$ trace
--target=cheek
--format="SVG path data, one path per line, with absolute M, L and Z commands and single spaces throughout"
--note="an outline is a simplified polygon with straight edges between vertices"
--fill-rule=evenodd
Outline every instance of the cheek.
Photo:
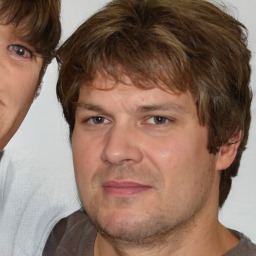
M 21 72 L 21 74 L 20 75 L 16 75 L 13 79 L 10 80 L 10 96 L 15 103 L 16 108 L 18 108 L 18 111 L 21 112 L 21 115 L 25 116 L 34 99 L 38 88 L 38 81 L 40 69 L 39 68 L 35 70 L 33 70 L 33 68 L 31 72 Z
M 72 148 L 74 164 L 77 170 L 82 169 L 78 171 L 80 172 L 87 169 L 92 170 L 99 164 L 100 158 L 101 145 L 98 143 L 96 138 L 92 141 L 89 137 L 88 139 L 82 130 L 82 129 L 77 128 L 75 127 L 72 138 Z
M 88 188 L 89 190 L 90 176 L 89 178 L 91 167 L 90 162 L 88 158 L 88 154 L 86 149 L 85 151 L 86 145 L 87 144 L 83 144 L 80 140 L 81 144 L 80 142 L 73 139 L 72 142 L 72 146 L 73 160 L 75 177 L 78 190 L 80 197 L 80 199 L 83 205 L 87 200 L 88 199 L 84 196 L 87 195 L 87 197 L 89 193 Z
M 160 173 L 164 181 L 166 186 L 174 186 L 183 184 L 188 183 L 195 184 L 200 177 L 200 176 L 205 175 L 205 172 L 210 168 L 211 162 L 211 156 L 208 152 L 207 147 L 207 133 L 203 130 L 197 134 L 199 136 L 186 136 L 184 133 L 182 136 L 178 136 L 178 135 L 163 139 L 162 141 L 155 142 L 151 141 L 149 149 L 146 153 L 151 162 L 154 166 Z
M 27 74 L 26 78 L 25 76 L 24 79 L 23 83 L 24 87 L 24 90 L 26 90 L 28 98 L 29 97 L 34 97 L 39 85 L 39 77 L 40 71 L 39 66 L 38 68 L 34 68 L 36 69 L 31 73 Z
M 79 131 L 75 126 L 74 132 L 72 138 L 72 149 L 74 166 L 75 174 L 76 179 L 79 190 L 84 192 L 85 190 L 89 190 L 92 183 L 93 176 L 94 176 L 98 169 L 101 164 L 100 155 L 100 150 L 101 146 L 97 142 L 97 138 L 92 142 L 84 135 L 83 131 Z
M 194 159 L 194 155 L 195 155 L 193 151 L 187 147 L 186 142 L 184 139 L 179 139 L 179 137 L 174 136 L 171 138 L 165 138 L 164 137 L 162 141 L 152 141 L 147 145 L 146 150 L 146 154 L 152 163 L 156 166 L 158 170 L 170 170 L 170 172 L 174 172 L 177 168 L 182 169 L 182 166 L 186 164 L 190 159 Z

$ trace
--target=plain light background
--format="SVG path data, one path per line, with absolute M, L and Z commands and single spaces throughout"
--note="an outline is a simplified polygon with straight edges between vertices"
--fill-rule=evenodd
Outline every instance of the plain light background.
M 57 66 L 55 61 L 49 66 L 43 82 L 41 94 L 34 102 L 28 115 L 17 133 L 7 147 L 9 151 L 14 152 L 14 156 L 20 150 L 26 154 L 37 168 L 33 171 L 44 173 L 44 182 L 56 180 L 56 189 L 61 193 L 76 198 L 76 196 L 73 173 L 72 158 L 69 143 L 67 126 L 63 118 L 61 109 L 56 99 L 55 87 L 57 76 Z M 255 161 L 256 157 L 256 100 L 254 97 L 252 105 L 252 121 L 248 146 L 243 156 L 238 176 L 234 179 L 231 192 L 228 199 L 220 213 L 220 218 L 224 225 L 244 233 L 256 243 L 256 165 Z M 86 0 L 62 0 L 62 17 L 63 33 L 62 42 L 87 18 L 107 2 L 103 0 L 96 0 L 92 1 Z M 251 60 L 252 72 L 251 85 L 255 95 L 256 93 L 256 26 L 255 22 L 256 6 L 256 0 L 226 0 L 225 2 L 229 7 L 231 13 L 247 26 L 249 33 L 249 46 L 252 52 L 252 62 Z M 70 186 L 62 187 L 66 180 L 70 180 Z

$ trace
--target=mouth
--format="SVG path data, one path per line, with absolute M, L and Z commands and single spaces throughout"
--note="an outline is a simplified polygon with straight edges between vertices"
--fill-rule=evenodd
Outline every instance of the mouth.
M 152 187 L 151 186 L 138 183 L 129 181 L 107 181 L 102 184 L 104 191 L 110 195 L 118 197 L 129 197 L 152 189 Z
M 6 106 L 6 105 L 0 98 L 0 105 L 2 106 Z

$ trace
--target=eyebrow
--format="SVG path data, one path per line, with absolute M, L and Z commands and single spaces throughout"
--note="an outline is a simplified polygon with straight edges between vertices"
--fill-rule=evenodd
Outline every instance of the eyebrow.
M 172 103 L 167 103 L 165 104 L 153 104 L 141 106 L 139 106 L 136 110 L 137 113 L 145 113 L 162 110 L 163 111 L 170 111 L 170 110 L 178 112 L 186 112 L 186 110 L 184 106 L 178 104 Z M 77 106 L 83 109 L 91 111 L 100 112 L 105 112 L 104 108 L 101 106 L 97 104 L 86 103 L 84 102 L 79 102 Z
M 77 107 L 87 110 L 98 112 L 100 112 L 104 111 L 103 107 L 102 107 L 99 105 L 93 104 L 82 102 L 78 102 Z
M 181 105 L 173 103 L 167 103 L 163 104 L 154 104 L 142 106 L 139 106 L 137 110 L 135 111 L 141 113 L 145 113 L 155 111 L 161 110 L 164 111 L 170 111 L 170 110 L 178 112 L 186 112 L 185 107 Z

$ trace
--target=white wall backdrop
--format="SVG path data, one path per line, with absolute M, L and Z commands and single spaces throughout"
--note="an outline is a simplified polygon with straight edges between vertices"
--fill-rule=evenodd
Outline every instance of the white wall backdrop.
M 73 175 L 72 159 L 68 139 L 68 131 L 59 105 L 56 99 L 55 88 L 57 73 L 57 66 L 55 60 L 49 67 L 43 82 L 41 94 L 34 102 L 28 115 L 17 134 L 14 137 L 6 148 L 13 153 L 14 158 L 20 150 L 33 162 L 33 165 L 38 167 L 33 171 L 43 173 L 45 178 L 44 182 L 55 180 L 58 193 L 72 197 L 76 197 Z M 232 189 L 229 198 L 220 213 L 220 219 L 227 226 L 244 232 L 256 243 L 256 165 L 255 161 L 256 157 L 256 98 L 255 96 L 252 106 L 252 122 L 248 148 L 243 156 L 239 175 L 234 179 Z M 96 0 L 92 1 L 86 0 L 62 0 L 62 13 L 63 35 L 62 41 L 68 37 L 82 21 L 108 1 Z M 231 10 L 233 14 L 249 28 L 249 45 L 253 55 L 251 63 L 253 72 L 251 82 L 254 93 L 256 95 L 256 25 L 255 21 L 256 7 L 256 0 L 225 0 L 226 4 L 234 7 Z

